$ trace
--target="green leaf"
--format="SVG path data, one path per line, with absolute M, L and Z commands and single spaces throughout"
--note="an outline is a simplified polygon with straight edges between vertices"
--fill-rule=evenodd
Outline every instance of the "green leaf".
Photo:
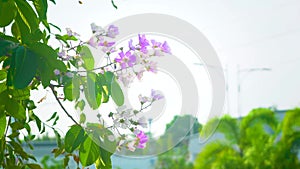
M 50 81 L 55 78 L 54 70 L 57 69 L 61 71 L 62 72 L 66 72 L 67 69 L 65 65 L 62 61 L 58 60 L 57 59 L 58 56 L 56 51 L 49 46 L 45 44 L 39 43 L 35 43 L 31 45 L 30 48 L 38 57 L 38 70 L 42 83 L 43 86 L 46 87 L 50 85 Z
M 55 28 L 60 32 L 61 32 L 61 29 L 57 26 L 51 23 L 48 24 Z
M 110 169 L 112 168 L 111 157 L 112 153 L 105 150 L 106 149 L 100 148 L 101 152 L 101 157 L 97 159 L 97 161 L 95 163 L 97 169 Z
M 100 150 L 99 146 L 95 143 L 91 137 L 92 136 L 88 136 L 85 141 L 81 144 L 79 152 L 80 161 L 83 166 L 87 166 L 91 165 L 99 158 L 100 154 Z
M 82 57 L 82 59 L 84 62 L 83 67 L 88 70 L 90 70 L 94 69 L 94 58 L 90 50 L 87 46 L 83 46 L 80 53 Z
M 53 129 L 53 130 L 55 134 L 57 145 L 61 150 L 62 148 L 63 145 L 62 144 L 61 135 L 56 131 L 58 130 Z
M 15 5 L 14 1 L 10 0 L 6 1 L 7 2 L 3 1 L 0 1 L 0 27 L 4 27 L 8 25 L 12 22 L 15 17 L 17 13 L 17 9 Z
M 13 83 L 15 87 L 15 88 L 20 89 L 27 87 L 32 80 L 36 73 L 37 69 L 37 58 L 35 54 L 26 48 L 22 46 L 18 47 L 18 48 L 14 57 L 15 57 L 15 74 L 13 79 Z
M 10 93 L 11 94 L 13 99 L 17 101 L 21 101 L 29 99 L 30 95 L 30 89 L 27 87 L 28 88 L 20 89 L 11 90 Z
M 108 88 L 108 95 L 111 95 L 111 86 L 113 79 L 114 81 L 114 76 L 113 72 L 108 72 L 110 71 L 106 72 L 105 71 L 104 76 L 106 85 Z M 101 78 L 99 80 L 100 84 L 104 84 L 103 83 L 104 80 Z M 97 77 L 101 77 L 102 76 L 100 75 Z
M 42 32 L 38 29 L 38 30 L 35 31 L 31 34 L 32 40 L 36 42 L 41 40 L 43 37 L 44 36 Z
M 76 75 L 75 74 L 72 80 L 72 81 L 65 85 L 64 90 L 65 98 L 70 101 L 77 100 L 80 96 L 80 77 Z
M 66 134 L 65 139 L 65 148 L 66 152 L 71 153 L 76 149 L 80 146 L 79 145 L 85 141 L 86 137 L 84 129 L 81 126 L 77 125 L 73 125 Z
M 34 103 L 34 101 L 30 100 L 26 100 L 26 106 L 28 110 L 32 110 L 36 108 L 36 107 Z
M 33 42 L 31 40 L 31 36 L 30 29 L 25 23 L 22 19 L 20 15 L 21 14 L 17 14 L 17 15 L 11 29 L 12 33 L 16 39 L 20 40 L 23 44 L 29 43 Z
M 43 23 L 49 30 L 49 24 L 47 22 L 47 13 L 48 5 L 47 0 L 33 0 L 33 3 L 37 12 L 39 16 L 39 20 L 44 22 Z
M 82 112 L 85 106 L 85 101 L 83 100 L 79 101 L 78 101 L 75 106 L 76 110 L 78 107 Z
M 18 121 L 11 123 L 10 125 L 13 130 L 19 130 L 24 128 L 24 124 Z
M 111 84 L 111 94 L 112 98 L 116 104 L 116 105 L 121 106 L 124 104 L 124 95 L 120 86 L 117 82 L 116 80 L 113 80 Z
M 101 88 L 97 85 L 96 80 L 96 74 L 94 73 L 88 73 L 87 76 L 87 84 L 84 90 L 85 94 L 85 96 L 89 104 L 92 109 L 96 109 L 100 106 L 101 102 L 102 95 Z
M 0 109 L 0 138 L 1 140 L 3 136 L 6 129 L 6 116 L 4 112 L 5 111 L 1 111 Z
M 34 114 L 32 114 L 32 116 L 35 120 L 37 126 L 40 132 L 42 131 L 42 123 L 38 116 L 37 116 Z
M 80 117 L 79 123 L 82 124 L 86 122 L 86 116 L 83 112 L 82 114 L 81 112 Z
M 40 165 L 36 164 L 27 164 L 27 166 L 31 169 L 42 169 L 42 167 Z
M 55 118 L 57 114 L 57 112 L 54 112 L 52 115 L 46 122 L 48 122 Z
M 39 22 L 36 14 L 32 8 L 27 1 L 21 0 L 15 0 L 15 1 L 17 5 L 19 14 L 24 22 L 28 27 L 30 30 L 30 32 L 33 32 L 39 28 Z
M 21 37 L 21 33 L 18 25 L 17 22 L 15 22 L 12 24 L 11 31 L 13 36 L 17 38 L 15 39 L 20 39 Z
M 6 109 L 9 115 L 10 115 L 18 119 L 23 120 L 26 118 L 26 113 L 24 107 L 14 100 L 12 99 L 7 99 L 6 102 Z
M 5 83 L 0 83 L 0 94 L 4 91 L 5 91 L 7 87 Z M 0 104 L 1 106 L 1 102 L 0 100 Z
M 57 116 L 54 120 L 52 126 L 55 126 L 56 125 L 58 120 L 59 120 L 59 116 Z
M 69 160 L 69 156 L 65 156 L 64 161 L 64 168 L 66 168 L 68 166 L 70 158 Z
M 109 101 L 109 97 L 110 91 L 109 93 L 110 87 L 108 89 L 108 85 L 107 83 L 104 75 L 102 74 L 98 74 L 97 79 L 97 83 L 100 85 L 102 93 L 102 103 L 106 103 Z
M 62 36 L 62 35 L 57 34 L 55 35 L 56 39 L 64 41 L 67 45 L 68 44 L 67 41 L 69 40 L 73 41 L 77 41 L 78 40 L 75 36 L 71 36 L 67 35 L 67 34 Z
M 0 70 L 0 81 L 4 80 L 5 78 L 6 80 L 7 74 L 6 70 Z
M 10 50 L 11 50 L 14 43 L 10 42 L 12 41 L 4 40 L 0 38 L 0 56 L 4 56 L 8 55 Z

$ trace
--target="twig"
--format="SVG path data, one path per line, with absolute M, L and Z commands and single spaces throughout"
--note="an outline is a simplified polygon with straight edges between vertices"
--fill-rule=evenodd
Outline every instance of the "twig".
M 56 94 L 56 91 L 54 90 L 54 86 L 52 86 L 50 85 L 51 90 L 57 101 L 62 109 L 65 113 L 75 124 L 79 125 L 78 121 L 77 123 L 76 121 L 67 111 L 64 107 L 59 99 Z
M 11 122 L 11 116 L 9 116 L 8 125 L 7 123 L 6 130 L 4 136 L 6 137 L 8 130 L 8 128 Z

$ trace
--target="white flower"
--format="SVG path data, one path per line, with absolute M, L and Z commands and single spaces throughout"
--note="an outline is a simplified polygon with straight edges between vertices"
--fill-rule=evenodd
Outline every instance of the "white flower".
M 95 23 L 92 23 L 91 26 L 92 32 L 96 34 L 100 34 L 105 32 L 105 31 L 101 26 L 97 26 Z
M 140 102 L 143 104 L 149 101 L 151 101 L 151 99 L 149 97 L 143 96 L 140 94 L 138 97 Z
M 132 141 L 128 143 L 127 146 L 130 151 L 134 152 L 136 148 L 135 147 L 136 141 Z
M 125 129 L 129 128 L 129 127 L 131 124 L 130 119 L 131 121 L 131 119 L 134 115 L 132 111 L 132 109 L 126 109 L 126 106 L 122 106 L 118 108 L 117 109 L 117 113 L 113 114 L 114 124 L 114 125 L 117 129 L 119 127 Z

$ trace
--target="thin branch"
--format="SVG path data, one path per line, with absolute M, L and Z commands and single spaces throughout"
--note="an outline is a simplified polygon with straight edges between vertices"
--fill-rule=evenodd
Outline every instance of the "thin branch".
M 8 128 L 11 122 L 11 116 L 9 116 L 8 125 L 7 123 L 6 130 L 4 136 L 6 137 L 8 130 Z
M 54 90 L 54 86 L 50 86 L 52 92 L 60 106 L 65 113 L 75 124 L 79 125 L 78 121 L 77 123 L 76 121 L 67 111 L 64 107 L 59 99 L 56 94 L 56 91 Z

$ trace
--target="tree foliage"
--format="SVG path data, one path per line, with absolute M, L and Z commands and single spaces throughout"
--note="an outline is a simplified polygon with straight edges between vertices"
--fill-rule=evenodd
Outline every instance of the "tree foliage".
M 204 147 L 203 151 L 199 154 L 195 163 L 195 168 L 199 169 L 220 168 L 229 169 L 233 168 L 250 169 L 275 169 L 300 168 L 300 162 L 297 156 L 299 152 L 300 124 L 299 122 L 300 112 L 299 108 L 286 112 L 284 119 L 280 121 L 277 120 L 274 112 L 268 109 L 255 109 L 252 111 L 245 117 L 241 119 L 235 119 L 228 116 L 222 117 L 216 132 L 222 133 L 225 137 L 225 140 L 220 140 L 210 143 Z M 215 123 L 219 119 L 213 119 L 206 124 L 203 129 L 201 134 L 205 134 L 212 128 L 211 125 Z
M 0 27 L 2 30 L 0 33 L 0 136 L 0 168 L 29 168 L 36 169 L 41 168 L 34 156 L 28 153 L 23 149 L 22 144 L 26 144 L 32 149 L 34 149 L 32 142 L 36 137 L 36 133 L 32 133 L 30 124 L 35 123 L 41 134 L 45 132 L 45 128 L 48 127 L 52 129 L 56 136 L 57 148 L 53 150 L 55 156 L 64 155 L 64 167 L 68 166 L 68 161 L 72 158 L 78 165 L 87 166 L 100 161 L 98 168 L 111 168 L 110 158 L 111 154 L 99 146 L 104 141 L 93 134 L 95 130 L 95 126 L 91 127 L 83 127 L 69 115 L 62 105 L 57 93 L 57 87 L 63 87 L 65 97 L 64 100 L 74 101 L 79 109 L 83 110 L 85 103 L 83 100 L 78 100 L 80 93 L 82 93 L 80 86 L 83 86 L 87 102 L 94 109 L 98 108 L 102 102 L 107 102 L 110 96 L 118 106 L 124 103 L 124 97 L 119 85 L 114 76 L 107 74 L 103 74 L 88 73 L 86 77 L 75 74 L 74 77 L 67 76 L 72 67 L 78 68 L 73 59 L 67 62 L 58 56 L 58 50 L 51 47 L 48 43 L 50 38 L 54 38 L 71 48 L 70 41 L 79 41 L 74 35 L 61 35 L 57 34 L 53 36 L 52 29 L 61 29 L 57 26 L 47 21 L 48 2 L 56 4 L 54 0 L 0 0 Z M 55 127 L 56 124 L 60 117 L 55 111 L 50 119 L 45 122 L 41 121 L 35 113 L 35 104 L 30 97 L 30 91 L 38 89 L 39 85 L 51 90 L 68 117 L 76 124 L 69 129 L 66 135 L 62 137 Z M 92 56 L 88 47 L 78 45 L 76 53 L 83 53 L 83 67 L 88 71 L 94 68 L 94 61 Z M 102 129 L 102 136 L 111 133 Z M 7 29 L 10 29 L 11 34 L 7 34 Z M 54 72 L 56 71 L 60 72 L 60 76 Z M 25 134 L 19 131 L 26 130 Z

